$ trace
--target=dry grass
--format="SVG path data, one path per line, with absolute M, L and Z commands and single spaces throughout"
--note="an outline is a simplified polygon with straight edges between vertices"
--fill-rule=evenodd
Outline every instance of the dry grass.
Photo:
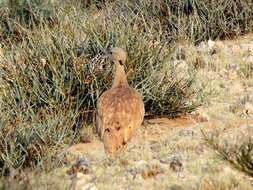
M 252 133 L 251 126 L 244 126 L 249 128 L 248 129 L 246 133 L 240 134 L 240 133 L 233 137 L 236 140 L 232 140 L 229 138 L 222 139 L 222 135 L 217 132 L 213 134 L 209 135 L 203 133 L 203 135 L 208 144 L 219 153 L 223 156 L 224 159 L 229 161 L 233 166 L 243 171 L 248 174 L 248 175 L 253 176 L 253 159 L 252 154 L 253 150 Z

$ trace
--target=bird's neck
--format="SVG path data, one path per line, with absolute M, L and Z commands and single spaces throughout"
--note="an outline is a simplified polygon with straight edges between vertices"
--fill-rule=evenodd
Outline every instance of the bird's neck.
M 127 80 L 126 74 L 124 68 L 124 66 L 123 66 L 118 63 L 116 63 L 116 66 L 115 75 L 112 87 L 123 86 L 129 86 Z

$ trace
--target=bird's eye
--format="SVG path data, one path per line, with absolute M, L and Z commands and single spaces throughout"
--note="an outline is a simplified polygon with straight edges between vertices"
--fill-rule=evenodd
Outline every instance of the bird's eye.
M 118 132 L 121 128 L 122 127 L 117 127 L 116 129 Z

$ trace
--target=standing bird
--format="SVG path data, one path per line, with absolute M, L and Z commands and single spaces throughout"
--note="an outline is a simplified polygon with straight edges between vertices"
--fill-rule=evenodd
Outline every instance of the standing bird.
M 123 49 L 118 47 L 115 47 L 111 49 L 109 57 L 111 61 L 115 64 L 115 74 L 113 83 L 111 88 L 103 93 L 98 100 L 97 104 L 97 108 L 96 123 L 98 132 L 104 144 L 105 152 L 108 153 L 114 153 L 126 144 L 132 137 L 135 133 L 136 129 L 140 127 L 143 121 L 144 117 L 144 104 L 141 95 L 133 88 L 129 86 L 124 68 L 124 66 L 127 57 L 127 53 Z

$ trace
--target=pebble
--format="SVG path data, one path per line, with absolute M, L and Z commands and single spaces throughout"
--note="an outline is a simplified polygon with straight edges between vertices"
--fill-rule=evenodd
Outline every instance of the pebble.
M 173 185 L 169 187 L 168 190 L 184 190 L 184 188 L 182 186 L 178 185 Z
M 97 190 L 97 188 L 93 183 L 89 183 L 89 181 L 90 181 L 92 177 L 88 178 L 88 176 L 79 176 L 77 179 L 77 177 L 73 180 L 71 190 Z
M 161 149 L 161 145 L 159 143 L 155 143 L 155 144 L 150 145 L 151 150 L 152 150 L 156 152 L 160 150 Z
M 184 179 L 186 178 L 186 175 L 182 173 L 179 173 L 178 176 L 179 178 Z
M 93 183 L 89 183 L 85 185 L 79 190 L 98 190 L 98 189 Z
M 160 173 L 156 175 L 155 178 L 159 179 L 163 179 L 167 177 L 167 175 L 165 174 Z

